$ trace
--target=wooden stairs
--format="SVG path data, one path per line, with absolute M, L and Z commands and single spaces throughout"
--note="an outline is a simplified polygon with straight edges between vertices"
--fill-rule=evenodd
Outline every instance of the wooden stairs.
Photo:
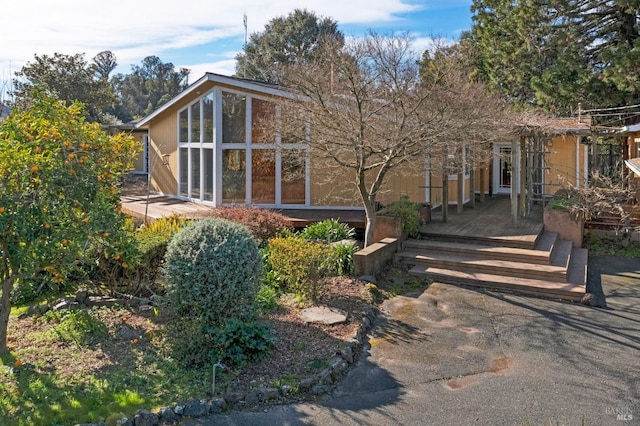
M 520 239 L 492 237 L 461 237 L 453 235 L 434 234 L 426 235 L 421 240 L 413 239 L 406 240 L 397 256 L 398 260 L 412 266 L 411 274 L 450 284 L 480 287 L 498 291 L 512 292 L 535 296 L 580 302 L 585 293 L 587 270 L 587 249 L 573 248 L 571 242 L 559 239 L 557 233 L 543 231 L 528 241 Z

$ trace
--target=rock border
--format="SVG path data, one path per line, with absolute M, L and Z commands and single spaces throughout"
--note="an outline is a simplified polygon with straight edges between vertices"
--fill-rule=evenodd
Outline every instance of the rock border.
M 111 415 L 108 419 L 122 426 L 149 426 L 172 425 L 187 419 L 222 413 L 231 407 L 235 411 L 255 407 L 263 402 L 271 402 L 282 396 L 286 396 L 293 390 L 289 384 L 278 387 L 263 387 L 248 393 L 236 392 L 231 392 L 221 397 L 208 400 L 193 398 L 181 403 L 176 403 L 171 406 L 163 407 L 156 412 L 145 409 L 139 409 L 131 420 L 125 416 L 115 419 Z M 350 341 L 346 343 L 345 347 L 332 356 L 327 367 L 315 375 L 298 380 L 298 387 L 300 391 L 319 396 L 328 394 L 350 366 L 356 361 L 362 348 L 367 341 L 367 334 L 371 329 L 378 314 L 378 309 L 372 306 L 368 306 L 362 312 L 362 319 L 360 324 Z M 106 426 L 106 422 L 78 424 L 75 426 Z

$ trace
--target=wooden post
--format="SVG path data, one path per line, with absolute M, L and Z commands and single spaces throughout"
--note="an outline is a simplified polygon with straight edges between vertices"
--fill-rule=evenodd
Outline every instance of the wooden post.
M 443 159 L 443 163 L 442 170 L 443 168 L 442 177 L 442 220 L 445 224 L 447 222 L 448 210 L 448 180 L 447 155 L 445 154 Z
M 470 155 L 469 162 L 470 184 L 470 207 L 475 209 L 475 170 L 474 153 L 471 147 L 469 151 Z
M 520 215 L 524 217 L 526 210 L 526 199 L 527 193 L 526 189 L 527 175 L 527 166 L 528 168 L 527 161 L 526 138 L 523 136 L 521 136 L 520 141 L 520 166 L 519 193 L 520 191 L 519 200 L 519 207 Z
M 457 213 L 462 213 L 464 208 L 464 184 L 465 186 L 464 177 L 463 167 L 462 165 L 458 172 L 457 177 Z
M 591 150 L 592 158 L 591 156 L 590 174 L 593 175 L 593 174 L 597 169 L 597 159 L 598 155 L 597 144 L 597 136 L 592 130 L 590 134 L 591 140 Z
M 479 172 L 480 176 L 479 177 L 480 181 L 479 186 L 479 193 L 480 191 L 479 197 L 479 201 L 484 203 L 485 199 L 485 164 L 481 164 L 480 167 Z
M 510 191 L 511 209 L 511 221 L 514 226 L 518 224 L 518 203 L 517 192 L 518 188 L 517 181 L 517 177 L 519 176 L 518 159 L 518 142 L 514 139 L 511 145 L 511 168 L 510 185 L 511 193 Z

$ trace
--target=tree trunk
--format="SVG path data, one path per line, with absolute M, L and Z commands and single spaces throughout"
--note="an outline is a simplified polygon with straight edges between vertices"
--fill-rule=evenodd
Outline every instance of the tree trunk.
M 375 201 L 371 202 L 367 203 L 364 203 L 366 216 L 366 221 L 365 234 L 364 247 L 368 246 L 372 243 L 374 234 L 374 229 L 376 220 Z
M 2 293 L 0 296 L 0 354 L 8 353 L 7 342 L 7 336 L 8 324 L 11 307 L 11 295 L 13 288 L 13 278 L 4 279 L 2 283 Z

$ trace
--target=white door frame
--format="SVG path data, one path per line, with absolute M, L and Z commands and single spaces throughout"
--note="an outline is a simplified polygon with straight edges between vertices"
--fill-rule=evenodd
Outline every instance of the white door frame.
M 515 166 L 512 165 L 509 172 L 509 182 L 508 187 L 505 183 L 503 177 L 503 167 L 505 164 L 500 158 L 506 158 L 510 164 L 512 158 L 511 153 L 512 147 L 511 143 L 494 143 L 493 170 L 493 193 L 498 194 L 511 194 L 511 184 L 515 183 L 519 193 L 519 188 L 520 174 L 515 172 L 516 176 L 515 182 L 513 179 L 514 171 L 520 170 L 517 163 Z M 519 163 L 519 156 L 516 161 Z

